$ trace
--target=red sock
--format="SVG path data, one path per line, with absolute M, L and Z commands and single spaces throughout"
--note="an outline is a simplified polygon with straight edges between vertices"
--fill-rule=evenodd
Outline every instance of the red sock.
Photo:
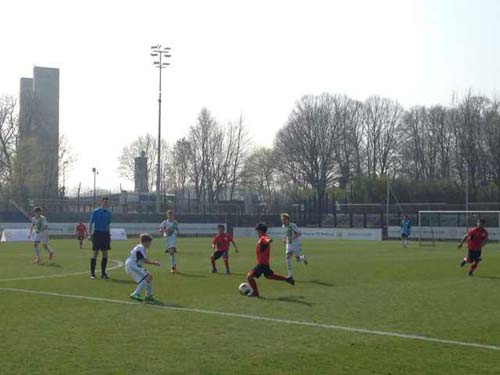
M 274 280 L 286 281 L 289 278 L 280 275 L 274 274 L 272 275 L 271 275 L 267 278 Z
M 473 271 L 478 267 L 478 263 L 475 262 L 471 265 L 470 270 Z
M 224 263 L 227 271 L 229 272 L 229 263 L 228 259 L 224 259 Z
M 213 270 L 214 269 L 216 269 L 215 259 L 214 261 L 213 257 L 211 257 L 211 262 Z
M 253 279 L 248 279 L 248 281 L 254 292 L 254 293 L 259 294 L 257 285 L 255 281 L 255 279 L 251 278 Z

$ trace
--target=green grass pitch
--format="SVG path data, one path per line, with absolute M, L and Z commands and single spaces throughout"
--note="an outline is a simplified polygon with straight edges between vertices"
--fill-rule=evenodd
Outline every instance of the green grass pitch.
M 484 260 L 472 279 L 457 265 L 465 253 L 450 242 L 422 248 L 412 243 L 409 249 L 403 249 L 398 242 L 304 241 L 303 248 L 311 260 L 308 266 L 294 262 L 295 286 L 262 278 L 258 280 L 262 299 L 252 299 L 239 295 L 237 287 L 254 263 L 255 239 L 239 239 L 240 254 L 231 253 L 232 276 L 209 273 L 210 239 L 181 238 L 179 242 L 178 267 L 180 274 L 173 275 L 168 272 L 168 260 L 162 249 L 163 242 L 156 239 L 148 257 L 162 261 L 162 267 L 148 266 L 154 277 L 154 295 L 164 303 L 187 309 L 148 306 L 127 299 L 134 285 L 121 266 L 110 271 L 111 280 L 90 280 L 88 276 L 89 250 L 78 250 L 77 242 L 72 240 L 52 240 L 57 255 L 52 265 L 47 264 L 45 252 L 43 264 L 33 265 L 31 244 L 0 243 L 0 313 L 1 319 L 0 374 L 284 374 L 498 374 L 500 359 L 500 255 L 498 243 L 489 245 L 483 253 Z M 272 267 L 277 273 L 286 274 L 282 243 L 275 241 L 272 252 Z M 135 241 L 114 242 L 110 259 L 123 261 Z M 447 343 L 380 335 L 373 331 L 419 336 L 459 342 Z M 480 344 L 491 347 L 467 347 L 458 343 Z M 350 328 L 366 329 L 371 332 L 354 332 Z M 11 289 L 44 292 L 35 294 Z M 272 320 L 256 320 L 249 317 L 264 317 Z M 224 315 L 211 312 L 243 314 Z M 314 323 L 305 326 L 294 322 Z M 224 264 L 218 260 L 219 272 Z

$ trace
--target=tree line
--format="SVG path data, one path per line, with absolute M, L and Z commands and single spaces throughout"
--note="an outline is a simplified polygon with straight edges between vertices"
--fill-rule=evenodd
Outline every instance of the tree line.
M 378 203 L 385 201 L 385 182 L 388 178 L 401 201 L 441 202 L 460 203 L 468 180 L 471 200 L 499 201 L 500 194 L 500 102 L 494 99 L 469 94 L 460 99 L 453 99 L 450 106 L 417 106 L 406 109 L 395 100 L 373 95 L 362 102 L 344 95 L 325 93 L 317 96 L 309 95 L 298 100 L 285 123 L 276 135 L 271 147 L 251 144 L 242 118 L 230 124 L 221 125 L 206 108 L 201 110 L 194 125 L 190 127 L 187 135 L 168 148 L 168 156 L 162 168 L 165 180 L 163 184 L 166 191 L 190 192 L 205 205 L 223 200 L 242 199 L 249 200 L 265 211 L 288 209 L 290 205 L 314 197 L 319 219 L 324 211 L 327 198 L 332 195 L 349 202 Z M 156 161 L 154 146 L 148 156 Z M 121 160 L 129 153 L 125 148 Z M 151 175 L 151 187 L 155 178 Z

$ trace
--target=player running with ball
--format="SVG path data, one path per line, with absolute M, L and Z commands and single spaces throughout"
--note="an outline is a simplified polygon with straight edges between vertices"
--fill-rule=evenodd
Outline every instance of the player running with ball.
M 258 223 L 255 229 L 258 237 L 259 238 L 257 243 L 256 252 L 257 265 L 247 274 L 247 278 L 248 282 L 253 289 L 252 293 L 247 296 L 252 297 L 259 297 L 259 291 L 255 279 L 260 277 L 263 274 L 267 279 L 283 281 L 295 286 L 295 280 L 291 277 L 286 277 L 275 274 L 270 267 L 270 259 L 271 243 L 272 241 L 267 234 L 267 225 L 263 223 Z
M 30 228 L 29 234 L 29 238 L 33 238 L 34 244 L 35 257 L 33 261 L 36 264 L 40 262 L 40 251 L 39 246 L 41 242 L 44 248 L 48 253 L 48 260 L 52 261 L 54 255 L 54 251 L 49 247 L 48 243 L 49 239 L 48 232 L 48 226 L 47 219 L 42 214 L 41 216 L 42 210 L 39 206 L 34 209 L 34 216 L 32 219 L 32 224 Z M 33 229 L 35 233 L 34 237 L 32 237 Z
M 485 227 L 486 221 L 483 219 L 478 219 L 476 227 L 469 229 L 459 244 L 457 248 L 461 248 L 464 242 L 467 241 L 468 253 L 467 257 L 464 258 L 460 264 L 460 267 L 462 267 L 466 264 L 471 264 L 468 274 L 469 276 L 473 276 L 474 271 L 475 271 L 482 259 L 481 256 L 482 249 L 488 241 L 488 233 Z
M 151 274 L 147 272 L 148 271 L 141 266 L 144 264 L 149 264 L 159 266 L 159 262 L 155 260 L 149 260 L 146 254 L 146 250 L 150 248 L 153 238 L 148 234 L 140 234 L 140 244 L 136 245 L 133 250 L 132 249 L 129 256 L 125 262 L 125 270 L 137 284 L 135 290 L 130 294 L 130 298 L 138 301 L 145 301 L 147 303 L 159 303 L 152 295 L 152 282 L 153 278 Z M 141 298 L 141 293 L 144 288 L 146 289 L 146 295 L 144 300 Z
M 290 222 L 289 214 L 284 213 L 280 215 L 281 217 L 282 226 L 285 232 L 285 237 L 284 237 L 286 260 L 288 272 L 288 277 L 292 277 L 292 259 L 294 256 L 297 262 L 302 262 L 307 266 L 308 262 L 306 255 L 301 255 L 301 243 L 300 239 L 301 233 L 298 227 L 295 223 Z
M 179 224 L 175 219 L 173 210 L 167 210 L 167 219 L 162 222 L 160 226 L 160 231 L 165 238 L 166 242 L 166 248 L 165 252 L 169 254 L 170 258 L 171 269 L 171 273 L 177 273 L 176 260 L 176 255 L 177 251 L 176 246 L 176 237 L 179 233 Z

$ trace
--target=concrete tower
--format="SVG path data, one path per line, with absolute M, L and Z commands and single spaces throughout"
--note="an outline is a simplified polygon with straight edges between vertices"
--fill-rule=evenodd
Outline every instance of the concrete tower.
M 19 117 L 20 125 L 19 165 L 22 183 L 21 189 L 25 192 L 26 198 L 56 198 L 58 194 L 59 112 L 59 69 L 40 67 L 34 67 L 33 78 L 21 78 L 20 87 L 20 113 Z
M 140 156 L 135 158 L 135 166 L 134 177 L 135 187 L 134 192 L 149 192 L 148 185 L 148 171 L 147 162 L 148 160 L 144 151 L 142 151 Z

